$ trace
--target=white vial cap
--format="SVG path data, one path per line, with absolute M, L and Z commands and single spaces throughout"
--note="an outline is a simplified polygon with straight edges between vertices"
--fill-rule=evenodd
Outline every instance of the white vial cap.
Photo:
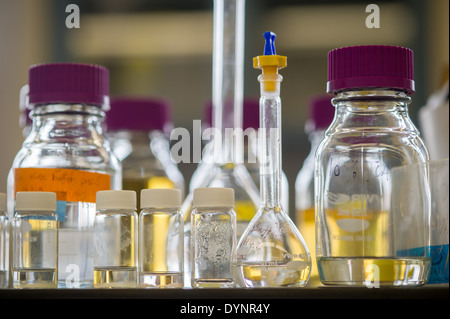
M 55 212 L 57 209 L 57 202 L 56 193 L 52 192 L 19 192 L 16 194 L 15 211 L 48 211 Z
M 136 192 L 129 190 L 108 190 L 104 191 L 98 191 L 96 194 L 96 210 L 111 209 L 125 209 L 136 210 Z
M 206 207 L 234 207 L 234 189 L 230 188 L 216 188 L 210 187 L 212 188 L 198 188 L 194 190 L 193 199 L 193 208 Z
M 141 189 L 141 208 L 152 208 L 156 207 L 167 208 L 180 208 L 181 204 L 181 191 L 178 189 Z
M 4 193 L 0 193 L 0 211 L 6 211 L 7 209 L 7 195 Z

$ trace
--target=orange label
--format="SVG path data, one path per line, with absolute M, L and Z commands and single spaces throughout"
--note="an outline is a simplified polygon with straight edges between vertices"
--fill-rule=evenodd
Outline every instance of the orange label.
M 15 178 L 15 193 L 23 191 L 40 191 L 55 192 L 57 196 L 57 201 L 84 202 L 88 202 L 95 203 L 97 191 L 110 189 L 110 177 L 108 174 L 98 173 L 72 169 L 50 168 L 17 168 L 14 170 Z

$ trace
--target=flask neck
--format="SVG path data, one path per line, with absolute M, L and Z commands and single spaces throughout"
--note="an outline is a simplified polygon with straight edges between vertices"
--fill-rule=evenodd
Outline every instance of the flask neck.
M 260 187 L 261 207 L 269 208 L 280 207 L 281 203 L 281 141 L 281 100 L 278 94 L 273 94 L 267 95 L 262 95 L 260 99 L 260 118 L 259 141 L 260 180 Z

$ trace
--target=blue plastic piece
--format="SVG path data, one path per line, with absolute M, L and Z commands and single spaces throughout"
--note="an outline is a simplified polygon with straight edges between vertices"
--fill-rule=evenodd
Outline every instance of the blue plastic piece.
M 275 42 L 276 34 L 270 31 L 268 31 L 264 33 L 265 43 L 264 51 L 264 55 L 276 55 Z

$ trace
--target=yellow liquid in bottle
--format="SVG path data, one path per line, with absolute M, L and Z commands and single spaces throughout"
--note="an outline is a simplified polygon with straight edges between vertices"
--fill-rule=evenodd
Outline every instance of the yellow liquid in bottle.
M 325 210 L 327 227 L 330 244 L 330 254 L 326 257 L 317 257 L 318 263 L 323 283 L 332 284 L 341 284 L 364 285 L 373 282 L 382 285 L 396 285 L 421 284 L 425 283 L 429 271 L 430 263 L 428 258 L 414 257 L 392 257 L 395 253 L 388 248 L 391 240 L 389 217 L 389 211 L 375 211 L 367 210 L 364 200 L 356 199 L 340 205 L 335 209 Z

